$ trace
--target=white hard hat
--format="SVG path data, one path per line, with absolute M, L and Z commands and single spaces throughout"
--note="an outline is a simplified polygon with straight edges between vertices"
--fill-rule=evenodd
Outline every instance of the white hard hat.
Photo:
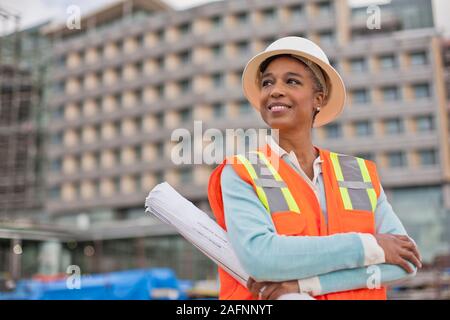
M 289 36 L 277 40 L 270 44 L 266 49 L 249 60 L 243 72 L 242 79 L 242 83 L 244 95 L 249 101 L 251 105 L 259 111 L 260 107 L 260 85 L 258 82 L 259 69 L 261 64 L 270 57 L 282 54 L 291 54 L 311 61 L 320 67 L 328 78 L 328 93 L 325 104 L 321 107 L 321 111 L 317 115 L 314 122 L 314 127 L 319 127 L 333 121 L 343 111 L 346 97 L 345 86 L 339 74 L 330 64 L 326 55 L 320 47 L 310 40 L 301 37 Z

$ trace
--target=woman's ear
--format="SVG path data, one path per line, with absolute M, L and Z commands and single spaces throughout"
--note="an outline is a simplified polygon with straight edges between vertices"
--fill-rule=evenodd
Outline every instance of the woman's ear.
M 314 107 L 316 110 L 318 106 L 319 108 L 323 106 L 325 101 L 325 97 L 323 92 L 321 91 L 314 93 Z

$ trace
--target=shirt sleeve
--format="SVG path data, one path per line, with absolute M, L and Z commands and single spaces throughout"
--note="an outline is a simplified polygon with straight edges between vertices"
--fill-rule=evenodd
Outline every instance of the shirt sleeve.
M 415 272 L 409 274 L 402 268 L 396 265 L 388 264 L 383 263 L 367 267 L 345 270 L 341 270 L 305 279 L 299 280 L 300 292 L 309 293 L 315 296 L 318 295 L 343 291 L 372 287 L 378 284 L 383 285 L 392 285 L 403 281 L 416 275 L 417 269 L 413 264 L 409 263 Z M 393 210 L 387 199 L 383 189 L 381 188 L 380 196 L 378 200 L 375 215 L 377 233 L 407 235 L 406 230 Z
M 345 233 L 326 236 L 286 236 L 277 234 L 269 214 L 259 200 L 251 185 L 242 180 L 230 165 L 226 165 L 221 176 L 221 183 L 226 225 L 230 242 L 239 260 L 246 271 L 258 281 L 281 281 L 306 278 L 339 270 L 364 267 L 366 262 L 362 241 L 358 233 Z

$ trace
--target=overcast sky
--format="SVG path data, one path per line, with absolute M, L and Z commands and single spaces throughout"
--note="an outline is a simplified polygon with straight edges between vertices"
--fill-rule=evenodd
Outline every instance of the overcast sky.
M 86 14 L 107 4 L 117 2 L 114 0 L 26 0 L 0 0 L 0 7 L 21 15 L 21 27 L 28 27 L 47 20 L 60 21 L 64 21 L 67 16 L 66 10 L 69 5 L 79 5 L 82 15 Z M 447 15 L 450 11 L 450 1 L 446 0 L 433 0 L 434 6 L 436 24 L 438 28 L 444 30 L 447 36 L 450 36 L 450 20 Z M 171 5 L 176 9 L 180 10 L 204 3 L 215 1 L 216 0 L 163 0 Z M 353 5 L 366 5 L 375 2 L 387 2 L 390 0 L 348 0 Z M 0 22 L 0 35 L 11 30 L 11 25 Z

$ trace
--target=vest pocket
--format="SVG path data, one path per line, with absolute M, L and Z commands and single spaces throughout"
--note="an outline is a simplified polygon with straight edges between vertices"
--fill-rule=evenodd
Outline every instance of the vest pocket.
M 341 225 L 343 229 L 342 232 L 355 232 L 368 233 L 375 234 L 375 220 L 374 213 L 370 211 L 354 210 L 344 210 L 340 215 Z
M 283 235 L 288 235 L 292 236 L 299 235 L 304 235 L 306 228 L 307 222 L 306 224 L 306 219 L 303 214 L 292 211 L 283 211 L 279 212 L 274 212 L 271 216 L 276 230 L 278 234 Z

